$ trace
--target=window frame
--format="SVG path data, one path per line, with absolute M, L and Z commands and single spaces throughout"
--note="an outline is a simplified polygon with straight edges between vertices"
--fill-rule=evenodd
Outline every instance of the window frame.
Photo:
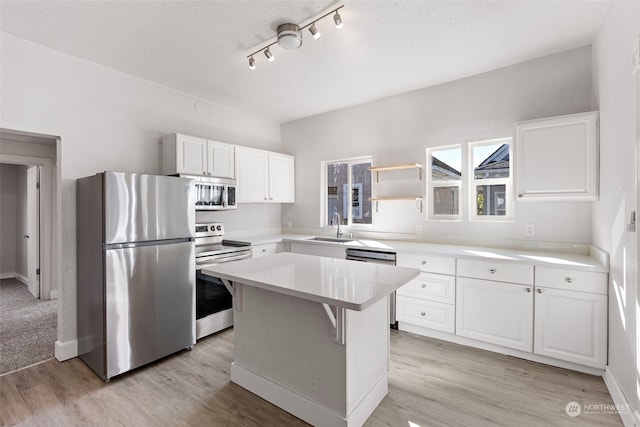
M 451 145 L 426 148 L 426 181 L 426 188 L 427 192 L 426 199 L 428 205 L 427 212 L 427 219 L 437 221 L 462 221 L 464 213 L 464 189 L 465 173 L 464 169 L 465 159 L 465 151 L 462 144 L 455 144 Z M 452 180 L 434 181 L 432 178 L 432 156 L 433 152 L 456 149 L 460 149 L 460 160 L 461 176 L 459 180 Z M 435 214 L 434 188 L 439 187 L 458 187 L 458 215 L 449 215 Z
M 320 204 L 321 213 L 320 220 L 320 228 L 335 228 L 335 225 L 330 225 L 327 210 L 328 206 L 327 199 L 328 201 L 327 173 L 328 165 L 333 164 L 348 163 L 348 175 L 347 188 L 353 188 L 352 173 L 352 165 L 360 163 L 368 163 L 373 167 L 373 155 L 354 157 L 344 159 L 321 161 L 321 188 L 320 195 L 321 199 Z M 348 220 L 346 224 L 341 224 L 341 226 L 348 227 L 354 229 L 372 229 L 374 221 L 374 208 L 371 209 L 371 224 L 367 224 L 353 223 L 353 211 L 352 203 L 347 203 Z M 371 194 L 373 194 L 373 188 L 374 184 L 372 175 L 370 179 L 371 185 Z M 341 221 L 345 221 L 341 214 Z M 366 193 L 362 190 L 362 194 Z M 373 172 L 369 171 L 370 175 Z
M 468 159 L 467 166 L 468 173 L 467 174 L 467 201 L 469 208 L 469 222 L 514 222 L 513 177 L 514 173 L 513 150 L 513 137 L 505 137 L 487 140 L 474 141 L 467 144 L 467 155 Z M 473 148 L 478 147 L 492 145 L 502 145 L 507 143 L 509 147 L 509 176 L 502 178 L 488 178 L 476 179 L 474 171 L 474 163 Z M 476 186 L 505 185 L 505 215 L 478 215 L 476 207 Z

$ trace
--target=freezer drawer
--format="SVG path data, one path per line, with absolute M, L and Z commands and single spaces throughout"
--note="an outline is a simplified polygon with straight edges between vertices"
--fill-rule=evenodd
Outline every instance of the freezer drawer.
M 180 350 L 194 345 L 196 341 L 195 330 L 195 259 L 193 242 L 164 244 L 105 250 L 106 318 L 106 379 Z

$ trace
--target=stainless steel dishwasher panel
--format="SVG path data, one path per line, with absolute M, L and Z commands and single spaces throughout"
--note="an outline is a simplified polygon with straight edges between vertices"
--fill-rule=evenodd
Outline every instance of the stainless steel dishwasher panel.
M 157 242 L 157 244 L 131 245 L 129 247 L 105 249 L 106 315 L 106 379 L 194 345 L 196 341 L 195 334 L 195 264 L 194 245 L 191 240 L 179 243 Z

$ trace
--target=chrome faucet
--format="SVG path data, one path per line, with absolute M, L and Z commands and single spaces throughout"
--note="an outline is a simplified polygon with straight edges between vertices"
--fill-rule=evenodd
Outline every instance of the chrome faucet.
M 337 235 L 336 233 L 337 238 L 342 238 L 340 237 L 344 234 L 340 227 L 340 223 L 341 221 L 339 213 L 336 211 L 335 213 L 334 211 L 331 221 L 331 225 L 337 224 Z

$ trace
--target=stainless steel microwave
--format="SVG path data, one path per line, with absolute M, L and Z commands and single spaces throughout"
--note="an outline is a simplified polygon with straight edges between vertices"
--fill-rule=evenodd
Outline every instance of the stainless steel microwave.
M 236 181 L 232 179 L 185 175 L 179 176 L 190 178 L 194 180 L 194 186 L 196 211 L 209 211 L 237 209 L 236 198 Z

